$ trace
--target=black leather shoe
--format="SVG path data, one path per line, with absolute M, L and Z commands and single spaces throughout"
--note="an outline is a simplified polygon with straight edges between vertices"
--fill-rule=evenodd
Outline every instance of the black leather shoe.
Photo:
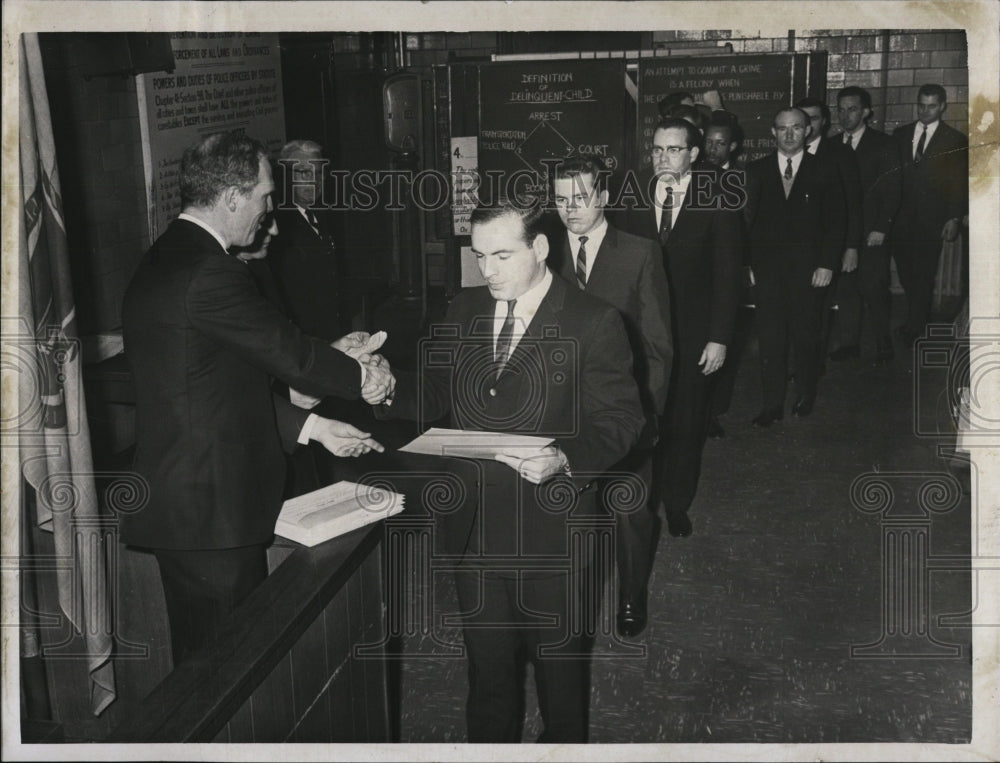
M 851 345 L 838 348 L 829 354 L 830 360 L 837 362 L 845 361 L 845 360 L 857 358 L 860 356 L 860 349 L 858 345 Z
M 616 621 L 619 634 L 625 637 L 633 637 L 639 635 L 647 625 L 646 592 L 642 590 L 641 594 L 624 594 L 619 597 L 619 606 Z
M 686 512 L 675 514 L 667 514 L 668 531 L 672 537 L 689 537 L 692 533 L 692 524 Z
M 724 429 L 718 421 L 716 417 L 711 417 L 708 424 L 707 431 L 707 437 L 713 439 L 720 439 L 725 437 L 726 433 Z
M 782 411 L 775 409 L 764 409 L 750 422 L 755 426 L 765 428 L 769 427 L 773 422 L 780 421 L 783 417 Z
M 815 400 L 815 396 L 803 395 L 799 396 L 792 408 L 792 412 L 795 416 L 802 417 L 807 416 L 812 412 Z

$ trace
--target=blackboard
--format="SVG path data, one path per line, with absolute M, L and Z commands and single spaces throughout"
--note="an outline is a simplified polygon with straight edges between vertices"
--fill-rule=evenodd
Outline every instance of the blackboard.
M 490 183 L 488 173 L 496 173 L 503 190 L 547 197 L 546 161 L 551 163 L 575 153 L 592 153 L 603 159 L 607 168 L 616 174 L 624 170 L 625 90 L 625 61 L 621 59 L 597 60 L 555 60 L 507 62 L 480 66 L 479 97 L 480 111 L 478 141 L 479 172 L 483 184 Z M 498 185 L 492 181 L 491 189 Z
M 815 53 L 731 54 L 708 57 L 664 57 L 639 59 L 638 147 L 639 168 L 649 163 L 648 153 L 654 129 L 659 119 L 657 104 L 664 96 L 677 91 L 685 91 L 696 95 L 709 90 L 719 90 L 725 110 L 736 114 L 745 133 L 742 157 L 749 162 L 774 150 L 770 129 L 774 113 L 781 107 L 790 105 L 808 94 L 825 100 L 826 51 Z

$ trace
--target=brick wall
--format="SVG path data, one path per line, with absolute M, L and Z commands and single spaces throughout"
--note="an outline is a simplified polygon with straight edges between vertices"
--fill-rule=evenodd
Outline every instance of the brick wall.
M 860 86 L 871 92 L 873 103 L 872 126 L 890 132 L 897 127 L 916 119 L 917 90 L 921 84 L 936 83 L 945 86 L 949 104 L 944 120 L 963 132 L 968 133 L 968 84 L 966 36 L 963 30 L 800 30 L 790 37 L 761 37 L 759 33 L 743 30 L 708 30 L 701 32 L 682 31 L 654 33 L 654 39 L 665 44 L 674 41 L 689 42 L 694 40 L 731 44 L 734 53 L 748 53 L 825 50 L 828 54 L 827 103 L 835 110 L 837 90 L 847 86 Z

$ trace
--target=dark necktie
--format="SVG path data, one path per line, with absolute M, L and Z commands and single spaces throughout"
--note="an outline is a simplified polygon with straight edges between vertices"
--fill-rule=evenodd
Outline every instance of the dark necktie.
M 661 245 L 665 245 L 670 235 L 672 224 L 673 198 L 673 189 L 670 184 L 665 185 L 666 194 L 664 198 L 659 231 L 659 238 Z
M 784 173 L 784 179 L 790 182 L 793 178 L 793 173 L 792 158 L 788 157 L 786 167 Z
M 848 147 L 853 149 L 853 136 L 851 133 L 847 133 L 849 134 L 846 134 L 846 138 L 845 142 Z
M 495 356 L 495 362 L 499 365 L 498 372 L 502 370 L 503 366 L 507 361 L 511 346 L 515 318 L 514 317 L 514 310 L 517 299 L 507 301 L 507 315 L 499 333 L 497 338 Z
M 318 235 L 322 236 L 320 231 L 319 224 L 318 220 L 314 213 L 310 210 L 305 211 L 307 221 L 317 234 Z
M 587 274 L 587 255 L 585 247 L 588 237 L 582 235 L 579 239 L 580 244 L 577 257 L 576 274 L 578 285 L 581 290 L 586 288 Z
M 914 162 L 918 163 L 922 160 L 925 148 L 926 132 L 926 127 L 922 127 L 922 131 L 915 150 L 914 158 Z

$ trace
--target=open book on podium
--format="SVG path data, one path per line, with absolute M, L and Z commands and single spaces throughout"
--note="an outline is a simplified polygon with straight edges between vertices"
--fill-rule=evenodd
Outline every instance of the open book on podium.
M 341 481 L 285 501 L 276 523 L 275 534 L 307 546 L 312 546 L 369 524 L 400 513 L 404 507 L 404 496 L 383 488 L 345 481 Z

